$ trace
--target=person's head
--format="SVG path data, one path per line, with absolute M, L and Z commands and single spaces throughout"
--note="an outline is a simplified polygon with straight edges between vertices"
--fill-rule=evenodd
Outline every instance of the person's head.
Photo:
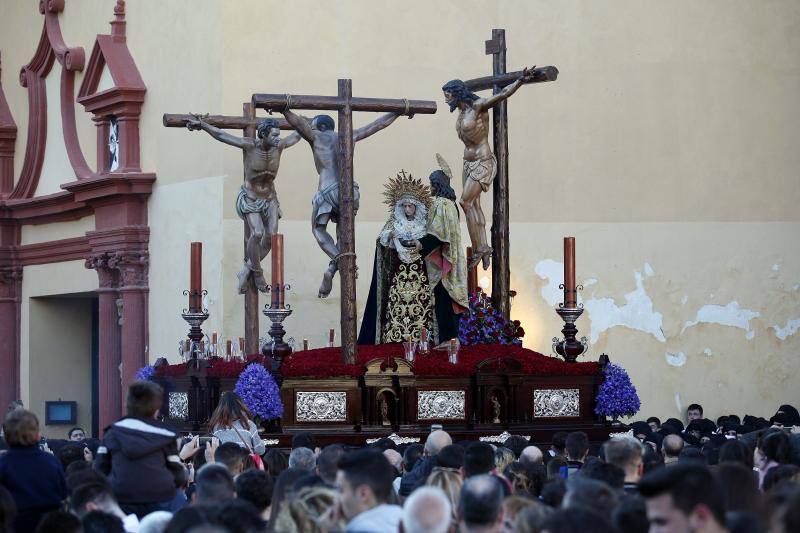
M 566 440 L 568 436 L 567 432 L 560 431 L 553 434 L 552 440 L 551 447 L 554 452 L 559 455 L 566 456 Z
M 424 454 L 427 456 L 436 456 L 442 448 L 451 444 L 452 444 L 452 440 L 449 434 L 442 430 L 435 430 L 429 434 L 426 440 L 424 448 Z
M 196 489 L 196 501 L 199 503 L 217 503 L 234 497 L 235 493 L 233 478 L 226 466 L 219 464 L 211 463 L 203 466 L 197 473 L 195 477 Z
M 600 461 L 588 462 L 580 471 L 580 476 L 596 480 L 605 483 L 613 489 L 622 489 L 624 486 L 626 474 L 624 470 L 618 466 Z
M 567 482 L 567 491 L 561 507 L 568 509 L 574 509 L 578 508 L 589 509 L 603 516 L 609 521 L 611 520 L 611 512 L 616 506 L 618 502 L 617 492 L 608 485 L 602 482 L 582 476 L 573 476 Z
M 36 533 L 82 533 L 82 524 L 79 518 L 72 513 L 60 510 L 50 512 L 43 516 L 36 528 Z M 10 531 L 10 529 L 2 529 L 2 522 L 0 522 L 0 531 Z
M 466 478 L 489 473 L 495 468 L 494 451 L 491 445 L 486 442 L 472 442 L 467 446 L 465 450 L 463 471 Z
M 684 447 L 679 456 L 679 463 L 692 463 L 702 465 L 706 465 L 706 458 L 700 449 L 696 447 Z
M 271 503 L 270 524 L 274 525 L 279 513 L 294 494 L 294 487 L 300 480 L 309 476 L 308 471 L 296 468 L 288 468 L 281 473 L 277 478 L 275 482 Z
M 404 533 L 445 533 L 450 529 L 452 514 L 451 502 L 442 490 L 435 487 L 427 486 L 416 489 L 404 503 L 402 519 Z
M 556 456 L 551 459 L 547 464 L 547 475 L 548 479 L 553 479 L 562 477 L 562 468 L 567 468 L 567 461 L 561 456 Z
M 532 507 L 539 507 L 543 506 L 539 501 L 528 497 L 513 495 L 505 498 L 502 503 L 503 513 L 503 532 L 509 532 L 516 531 L 514 527 L 517 518 L 523 510 Z
M 610 523 L 605 517 L 589 509 L 581 508 L 574 508 L 572 509 L 561 509 L 556 511 L 551 514 L 543 521 L 541 531 L 549 533 L 606 533 L 613 530 Z
M 646 421 L 646 423 L 650 426 L 651 430 L 655 432 L 659 430 L 661 426 L 661 422 L 659 418 L 655 417 L 649 417 Z
M 251 503 L 262 515 L 270 508 L 274 486 L 273 480 L 267 472 L 255 469 L 244 472 L 235 479 L 234 485 L 237 498 Z
M 758 451 L 760 456 L 765 464 L 772 461 L 783 464 L 789 462 L 791 453 L 791 445 L 790 440 L 787 434 L 779 430 L 766 433 L 759 441 L 758 444 Z
M 450 184 L 450 178 L 441 170 L 437 170 L 430 174 L 429 178 L 432 197 L 442 197 L 454 201 L 456 200 L 456 194 Z
M 462 80 L 454 79 L 442 86 L 445 101 L 449 106 L 451 112 L 457 108 L 462 101 L 469 105 L 474 101 L 479 99 L 479 96 L 471 91 Z
M 312 450 L 316 450 L 316 442 L 314 437 L 311 433 L 306 431 L 302 431 L 295 434 L 292 438 L 291 448 L 294 449 L 304 447 Z
M 503 493 L 501 483 L 495 476 L 483 475 L 478 475 L 469 478 L 465 481 L 460 494 L 458 509 L 459 522 L 463 531 L 497 531 L 503 519 L 502 505 Z
M 796 484 L 800 481 L 800 467 L 793 464 L 783 464 L 769 470 L 764 477 L 762 488 L 765 492 L 769 492 L 774 488 L 784 483 L 784 482 Z
M 231 476 L 235 477 L 243 471 L 243 463 L 242 448 L 234 442 L 226 442 L 219 445 L 214 454 L 214 461 L 219 464 L 224 465 L 228 470 Z
M 606 462 L 616 466 L 625 471 L 625 482 L 636 483 L 641 478 L 643 471 L 643 453 L 642 445 L 633 439 L 629 438 L 613 438 L 605 443 L 603 447 Z
M 288 468 L 288 458 L 281 450 L 273 448 L 268 450 L 264 457 L 265 468 L 272 478 L 276 479 L 282 472 Z M 196 455 L 202 455 L 201 453 Z
M 14 499 L 10 492 L 0 483 L 0 531 L 7 532 L 13 530 L 12 527 L 17 515 L 17 507 Z
M 516 533 L 539 533 L 542 529 L 543 522 L 553 513 L 553 508 L 543 504 L 524 507 L 518 513 L 511 528 L 506 528 L 506 531 L 512 531 Z
M 208 427 L 210 432 L 220 429 L 229 428 L 233 427 L 234 422 L 239 421 L 244 428 L 247 428 L 252 415 L 239 395 L 234 392 L 224 392 L 221 397 L 218 405 L 209 420 Z
M 630 496 L 621 499 L 620 503 L 612 512 L 612 523 L 618 533 L 648 533 L 649 527 L 649 522 L 647 516 L 647 508 L 644 499 L 638 496 Z
M 276 522 L 272 530 L 288 533 L 326 533 L 327 530 L 320 528 L 320 519 L 336 504 L 336 493 L 331 488 L 320 486 L 312 486 L 301 489 L 294 498 L 287 502 L 283 510 L 277 517 Z
M 724 508 L 728 511 L 759 511 L 761 503 L 761 498 L 758 488 L 758 484 L 752 470 L 740 463 L 732 462 L 719 464 L 713 475 L 722 493 Z
M 703 409 L 701 405 L 697 404 L 690 404 L 687 409 L 687 421 L 690 422 L 694 420 L 703 418 Z
M 435 458 L 435 465 L 439 467 L 451 468 L 457 470 L 463 467 L 464 464 L 465 452 L 463 447 L 457 444 L 451 444 L 441 449 Z
M 498 447 L 494 452 L 494 465 L 499 471 L 503 471 L 510 464 L 515 461 L 514 452 L 507 448 L 503 447 Z
M 335 128 L 335 122 L 330 116 L 326 115 L 316 115 L 312 120 L 310 124 L 311 128 L 322 132 L 327 131 L 333 131 Z
M 108 483 L 90 482 L 76 488 L 70 495 L 70 508 L 78 517 L 82 518 L 91 511 L 102 511 L 111 514 L 116 514 L 121 512 L 112 490 Z
M 525 465 L 543 464 L 543 454 L 541 450 L 536 446 L 526 446 L 522 451 L 519 457 L 520 462 Z
M 194 532 L 198 528 L 212 524 L 216 522 L 217 507 L 210 504 L 199 504 L 184 507 L 175 513 L 163 533 L 186 533 L 190 531 Z
M 126 399 L 126 410 L 127 416 L 139 418 L 154 418 L 158 413 L 163 401 L 163 388 L 154 382 L 143 380 L 132 381 L 128 388 Z
M 338 444 L 331 444 L 322 449 L 319 455 L 316 459 L 316 469 L 317 473 L 327 485 L 335 485 L 338 461 L 344 455 L 345 451 L 343 446 Z
M 753 450 L 745 442 L 738 440 L 728 440 L 720 447 L 718 461 L 719 464 L 726 463 L 740 463 L 751 469 L 753 468 Z
M 402 199 L 401 202 L 403 212 L 408 219 L 413 219 L 415 216 L 417 207 L 415 203 L 410 199 Z
M 289 468 L 299 468 L 311 472 L 315 471 L 316 465 L 316 458 L 313 451 L 311 449 L 302 447 L 292 449 L 289 458 Z
M 340 504 L 344 516 L 348 521 L 365 511 L 387 502 L 393 490 L 394 470 L 385 457 L 380 451 L 372 449 L 363 449 L 345 454 L 339 461 L 336 485 L 340 492 Z
M 567 458 L 572 461 L 583 461 L 588 453 L 589 447 L 589 442 L 587 434 L 581 431 L 573 432 L 568 434 L 565 445 L 566 446 Z
M 280 141 L 280 126 L 278 121 L 272 118 L 266 118 L 260 122 L 257 128 L 257 137 L 262 141 L 262 145 L 265 144 L 271 146 L 277 146 Z
M 71 443 L 63 446 L 59 449 L 56 455 L 62 465 L 62 467 L 65 471 L 72 463 L 79 462 L 85 462 L 84 450 L 85 446 L 75 443 Z
M 515 459 L 519 459 L 523 450 L 529 445 L 528 439 L 520 435 L 512 435 L 503 442 L 503 447 L 510 449 L 514 453 Z
M 230 499 L 219 504 L 217 511 L 217 524 L 223 526 L 225 530 L 231 533 L 259 533 L 264 531 L 266 524 L 258 510 L 250 503 L 246 501 L 238 499 Z
M 662 446 L 662 450 L 665 457 L 674 458 L 678 458 L 680 455 L 684 447 L 684 440 L 678 435 L 674 434 L 670 434 L 663 439 Z
M 559 508 L 561 505 L 567 489 L 566 486 L 566 481 L 562 478 L 554 478 L 547 481 L 542 488 L 541 497 L 541 501 L 546 505 L 553 508 Z
M 125 533 L 125 529 L 123 525 L 122 519 L 117 516 L 100 511 L 92 511 L 82 518 L 83 533 Z
M 383 451 L 384 455 L 396 471 L 396 475 L 402 475 L 402 471 L 403 467 L 402 465 L 403 461 L 402 455 L 396 450 L 392 449 L 387 449 Z
M 640 494 L 646 499 L 648 516 L 651 523 L 651 533 L 679 531 L 702 531 L 725 525 L 725 511 L 722 492 L 707 468 L 699 464 L 679 464 L 673 467 L 659 469 L 645 475 L 639 483 Z
M 533 494 L 531 484 L 533 483 L 527 466 L 519 462 L 513 462 L 506 467 L 502 472 L 511 485 L 512 493 L 516 495 L 529 496 Z
M 415 465 L 419 459 L 423 454 L 424 447 L 420 444 L 416 443 L 411 445 L 406 448 L 403 454 L 403 466 L 404 472 L 411 472 Z
M 110 487 L 110 484 L 106 476 L 99 471 L 93 469 L 89 463 L 74 463 L 68 468 L 69 472 L 65 472 L 67 489 L 70 493 L 80 486 L 89 483 L 99 483 L 104 484 Z
M 80 427 L 74 427 L 69 430 L 67 435 L 69 440 L 75 442 L 80 442 L 86 439 L 86 433 L 84 429 Z
M 459 471 L 451 468 L 439 467 L 435 467 L 429 475 L 424 485 L 442 490 L 450 502 L 454 520 L 457 518 L 455 514 L 464 480 Z
M 5 440 L 10 447 L 25 447 L 37 445 L 40 437 L 39 421 L 34 413 L 22 408 L 10 410 L 6 416 L 3 426 Z

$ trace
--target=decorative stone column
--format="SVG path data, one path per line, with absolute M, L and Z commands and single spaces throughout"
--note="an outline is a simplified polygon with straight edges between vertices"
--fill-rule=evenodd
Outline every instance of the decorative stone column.
M 148 271 L 149 259 L 147 250 L 114 252 L 109 259 L 109 265 L 118 270 L 120 283 L 119 291 L 122 301 L 121 352 L 122 372 L 122 390 L 125 391 L 139 369 L 148 363 L 146 350 L 147 338 L 146 309 L 148 289 Z
M 96 269 L 99 280 L 99 286 L 97 290 L 99 299 L 98 309 L 99 353 L 99 426 L 101 431 L 123 415 L 121 379 L 120 369 L 121 363 L 121 352 L 119 318 L 117 303 L 119 279 L 119 274 L 117 270 L 109 266 L 110 253 L 97 253 L 91 255 L 86 261 L 86 268 Z
M 22 267 L 14 266 L 0 267 L 0 367 L 3 371 L 2 384 L 0 388 L 0 408 L 4 414 L 6 408 L 12 400 L 19 399 L 20 393 L 20 364 L 19 360 L 20 338 L 21 291 L 22 283 Z

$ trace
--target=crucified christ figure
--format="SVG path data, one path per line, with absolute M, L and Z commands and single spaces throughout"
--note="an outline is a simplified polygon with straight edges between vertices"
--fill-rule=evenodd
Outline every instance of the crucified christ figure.
M 497 162 L 488 141 L 489 125 L 489 117 L 488 110 L 511 96 L 527 81 L 532 78 L 533 68 L 522 71 L 519 79 L 505 87 L 502 91 L 488 98 L 482 98 L 468 89 L 463 80 L 453 80 L 445 84 L 442 88 L 446 102 L 452 111 L 460 109 L 455 128 L 459 137 L 465 146 L 463 158 L 462 193 L 459 203 L 464 211 L 474 254 L 473 259 L 468 268 L 474 268 L 481 260 L 485 270 L 489 268 L 493 249 L 487 244 L 485 229 L 485 217 L 480 204 L 481 193 L 488 190 L 496 174 Z
M 295 128 L 297 133 L 311 145 L 319 181 L 318 190 L 312 201 L 312 232 L 320 247 L 331 258 L 317 295 L 321 298 L 326 298 L 332 290 L 332 281 L 337 270 L 340 251 L 336 242 L 326 229 L 330 221 L 338 224 L 340 212 L 339 199 L 340 170 L 341 154 L 338 136 L 333 119 L 326 115 L 318 115 L 310 121 L 285 108 L 282 112 L 291 126 Z M 368 137 L 389 126 L 400 115 L 396 113 L 388 113 L 361 128 L 353 130 L 353 143 L 357 142 Z M 354 183 L 354 212 L 358 210 L 359 198 L 358 185 Z
M 250 275 L 259 291 L 266 293 L 268 286 L 261 267 L 261 262 L 271 250 L 271 236 L 277 232 L 279 219 L 282 215 L 274 185 L 274 181 L 279 168 L 281 155 L 283 150 L 296 144 L 301 138 L 297 131 L 281 139 L 279 125 L 275 119 L 265 119 L 258 126 L 256 139 L 248 137 L 240 138 L 227 133 L 216 127 L 204 122 L 204 116 L 194 115 L 195 119 L 187 122 L 187 129 L 192 130 L 203 130 L 219 141 L 241 149 L 244 153 L 244 181 L 236 201 L 236 212 L 248 225 L 249 233 L 243 267 L 237 276 L 239 293 L 244 294 Z

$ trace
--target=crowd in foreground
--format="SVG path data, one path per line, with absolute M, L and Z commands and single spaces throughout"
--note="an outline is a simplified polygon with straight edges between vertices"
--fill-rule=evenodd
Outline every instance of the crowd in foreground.
M 423 443 L 400 447 L 388 438 L 359 449 L 333 444 L 320 449 L 309 432 L 294 435 L 291 452 L 265 448 L 247 409 L 235 393 L 225 393 L 209 424 L 209 437 L 184 439 L 157 418 L 164 392 L 154 383 L 139 380 L 129 387 L 126 402 L 127 415 L 106 429 L 102 443 L 87 438 L 82 428 L 72 428 L 67 441 L 42 440 L 37 416 L 18 405 L 10 409 L 4 421 L 0 455 L 0 532 L 168 532 L 277 532 L 420 533 L 471 532 L 624 533 L 665 532 L 800 533 L 800 416 L 794 407 L 783 404 L 771 418 L 724 416 L 714 421 L 704 418 L 701 405 L 689 406 L 686 427 L 680 420 L 651 418 L 593 448 L 585 432 L 556 433 L 548 446 L 534 447 L 523 436 L 512 436 L 497 444 L 476 441 L 454 442 L 445 430 L 432 431 Z

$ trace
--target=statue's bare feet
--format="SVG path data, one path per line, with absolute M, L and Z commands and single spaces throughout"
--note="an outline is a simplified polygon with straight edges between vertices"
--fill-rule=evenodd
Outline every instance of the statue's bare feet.
M 483 264 L 483 268 L 484 270 L 488 270 L 491 264 L 492 254 L 493 252 L 491 248 L 488 248 L 482 253 L 481 258 Z
M 269 286 L 264 277 L 263 276 L 263 272 L 259 271 L 253 271 L 253 279 L 257 289 L 261 292 L 265 293 L 269 291 Z
M 238 290 L 239 294 L 245 294 L 247 291 L 247 286 L 249 281 L 249 277 L 250 271 L 249 267 L 245 266 L 237 275 L 238 283 Z
M 332 290 L 332 281 L 336 271 L 326 270 L 323 276 L 323 280 L 319 289 L 318 298 L 327 298 Z

